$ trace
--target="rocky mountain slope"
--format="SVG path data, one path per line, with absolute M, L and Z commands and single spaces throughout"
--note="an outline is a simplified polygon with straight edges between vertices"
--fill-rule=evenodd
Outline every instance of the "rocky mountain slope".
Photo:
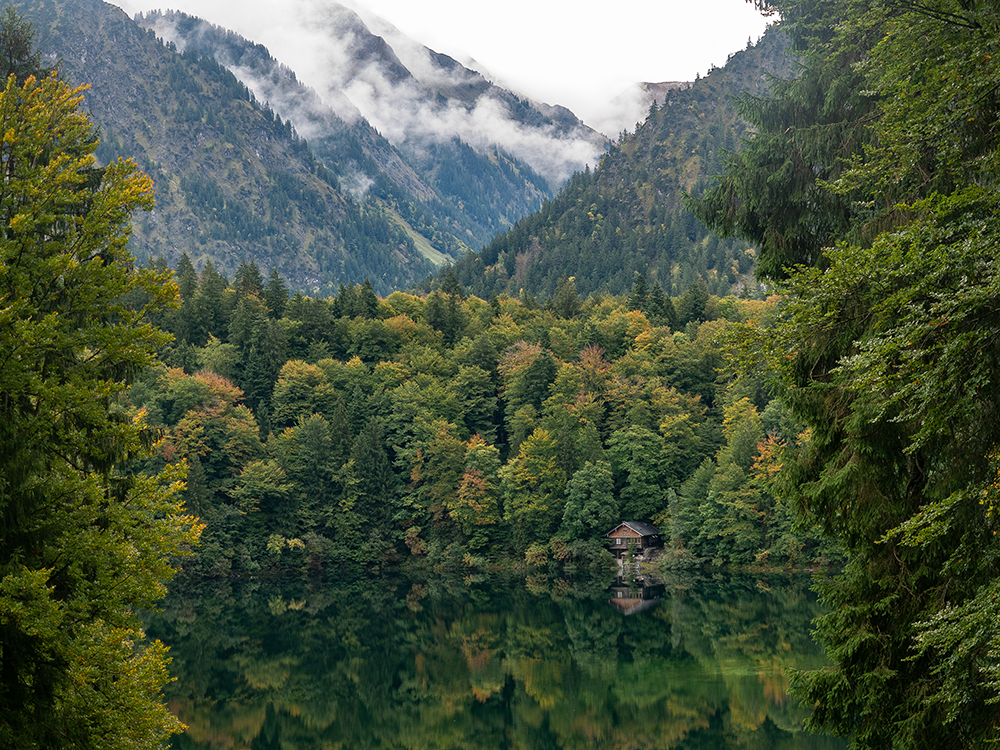
M 489 241 L 495 234 L 542 205 L 577 162 L 540 160 L 544 175 L 515 152 L 555 154 L 546 144 L 582 138 L 590 158 L 601 149 L 601 139 L 565 110 L 534 105 L 496 87 L 451 59 L 387 32 L 399 54 L 346 9 L 331 5 L 324 24 L 340 50 L 349 45 L 352 55 L 328 59 L 330 85 L 319 92 L 307 88 L 261 46 L 184 14 L 154 13 L 134 20 L 101 0 L 18 0 L 15 7 L 36 25 L 38 46 L 70 81 L 90 84 L 85 101 L 101 131 L 100 160 L 131 156 L 154 178 L 158 197 L 155 212 L 137 217 L 134 245 L 138 257 L 163 256 L 172 264 L 184 251 L 199 265 L 209 260 L 228 274 L 246 257 L 265 269 L 276 267 L 294 287 L 321 294 L 368 277 L 380 293 L 411 285 L 439 265 Z M 374 92 L 377 83 L 381 98 L 361 104 L 371 112 L 395 110 L 399 124 L 396 144 L 381 134 L 352 101 L 360 87 Z M 505 128 L 495 140 L 475 122 L 482 119 Z
M 292 71 L 270 56 L 266 49 L 212 24 L 180 13 L 150 12 L 136 20 L 181 50 L 214 57 L 307 138 L 318 157 L 364 174 L 363 185 L 378 175 L 357 162 L 345 145 L 344 128 L 357 138 L 365 154 L 395 183 L 412 192 L 419 201 L 442 204 L 431 206 L 432 213 L 446 215 L 459 224 L 448 229 L 476 248 L 551 197 L 570 175 L 597 161 L 607 141 L 564 108 L 533 103 L 497 86 L 451 58 L 414 42 L 383 21 L 377 25 L 378 36 L 353 11 L 334 3 L 312 11 L 314 15 L 299 20 L 311 28 L 302 41 L 315 55 L 310 78 L 316 89 L 305 88 Z M 395 159 L 382 147 L 389 142 L 396 150 Z
M 171 264 L 185 251 L 197 265 L 210 260 L 221 270 L 231 273 L 243 258 L 253 258 L 264 270 L 274 267 L 297 287 L 314 291 L 333 290 L 341 282 L 370 278 L 376 289 L 385 292 L 411 283 L 433 267 L 418 251 L 413 240 L 388 211 L 374 203 L 355 200 L 338 175 L 318 161 L 290 124 L 258 101 L 244 85 L 210 57 L 180 53 L 162 44 L 118 9 L 98 0 L 23 0 L 16 6 L 37 28 L 36 42 L 47 60 L 58 65 L 63 76 L 75 84 L 90 84 L 84 102 L 99 127 L 101 142 L 97 157 L 104 162 L 120 156 L 133 156 L 155 181 L 157 204 L 153 212 L 135 217 L 134 249 L 139 258 L 164 256 Z

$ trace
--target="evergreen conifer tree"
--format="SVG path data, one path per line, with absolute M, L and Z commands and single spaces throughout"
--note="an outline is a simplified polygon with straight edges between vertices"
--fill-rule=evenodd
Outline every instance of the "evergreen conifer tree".
M 272 268 L 264 289 L 264 300 L 272 318 L 276 319 L 280 319 L 283 315 L 288 302 L 289 293 L 288 288 L 284 280 L 276 269 Z

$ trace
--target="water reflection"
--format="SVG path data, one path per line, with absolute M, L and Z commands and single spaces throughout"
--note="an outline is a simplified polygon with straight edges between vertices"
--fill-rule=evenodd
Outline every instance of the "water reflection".
M 786 667 L 810 668 L 823 662 L 809 636 L 810 620 L 818 608 L 805 579 L 734 577 L 680 579 L 659 583 L 551 580 L 538 576 L 527 579 L 357 578 L 325 584 L 252 582 L 175 587 L 162 613 L 148 620 L 148 632 L 172 647 L 174 682 L 168 688 L 170 706 L 190 728 L 173 743 L 176 748 L 529 748 L 533 750 L 585 748 L 843 748 L 845 743 L 802 733 L 803 712 L 787 695 Z
M 608 602 L 624 615 L 630 615 L 649 610 L 656 606 L 664 594 L 666 588 L 664 584 L 655 582 L 647 578 L 630 576 L 626 577 L 619 576 L 609 590 L 611 597 Z

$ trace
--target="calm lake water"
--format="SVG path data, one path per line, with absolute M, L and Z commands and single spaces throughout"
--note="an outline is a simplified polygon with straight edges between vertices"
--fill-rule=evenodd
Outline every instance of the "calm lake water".
M 305 583 L 246 582 L 175 585 L 162 613 L 147 618 L 148 633 L 171 646 L 173 683 L 167 689 L 170 707 L 190 728 L 175 740 L 174 748 L 333 749 L 607 749 L 845 748 L 844 742 L 803 732 L 804 712 L 787 694 L 786 668 L 814 668 L 825 662 L 810 638 L 810 620 L 819 610 L 808 577 L 687 576 L 656 586 L 616 586 L 614 580 L 575 580 L 438 577 L 415 579 L 398 576 Z

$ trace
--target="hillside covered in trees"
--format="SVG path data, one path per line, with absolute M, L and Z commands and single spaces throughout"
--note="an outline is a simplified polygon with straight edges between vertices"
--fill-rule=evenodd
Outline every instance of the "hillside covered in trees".
M 320 296 L 334 292 L 339 284 L 369 280 L 380 294 L 408 287 L 471 248 L 477 248 L 552 197 L 562 180 L 559 169 L 546 177 L 502 145 L 476 142 L 475 147 L 460 137 L 414 138 L 398 147 L 380 134 L 340 93 L 311 91 L 261 46 L 186 14 L 153 12 L 133 19 L 103 0 L 19 0 L 13 3 L 38 30 L 36 42 L 48 64 L 57 66 L 66 80 L 90 84 L 86 105 L 102 132 L 97 158 L 105 164 L 120 156 L 135 158 L 156 185 L 156 210 L 138 220 L 131 239 L 133 252 L 142 259 L 163 255 L 173 263 L 185 251 L 199 266 L 209 259 L 217 269 L 231 275 L 241 260 L 253 258 L 263 268 L 277 267 L 294 287 Z M 596 155 L 605 140 L 564 109 L 541 107 L 491 84 L 449 58 L 426 51 L 442 79 L 463 76 L 469 80 L 453 92 L 410 88 L 421 86 L 379 38 L 347 9 L 340 9 L 353 20 L 345 28 L 328 31 L 356 37 L 360 52 L 393 61 L 392 80 L 412 82 L 400 92 L 399 107 L 431 107 L 445 123 L 450 113 L 494 105 L 537 153 L 573 150 L 559 144 L 579 142 Z M 384 62 L 365 58 L 354 67 Z M 344 117 L 334 112 L 343 103 Z
M 632 133 L 623 133 L 595 169 L 576 174 L 554 199 L 492 240 L 480 253 L 468 253 L 454 266 L 459 279 L 469 290 L 484 297 L 503 292 L 517 296 L 521 290 L 542 298 L 552 295 L 561 278 L 573 277 L 581 295 L 603 290 L 615 294 L 628 293 L 637 272 L 675 297 L 700 280 L 711 293 L 724 296 L 742 288 L 752 295 L 758 288 L 751 275 L 754 262 L 754 246 L 742 239 L 723 239 L 713 234 L 684 206 L 684 194 L 699 195 L 726 163 L 727 154 L 738 150 L 750 131 L 735 104 L 745 94 L 765 95 L 772 77 L 791 78 L 795 71 L 785 34 L 773 27 L 758 42 L 731 56 L 723 68 L 715 68 L 688 87 L 669 90 L 666 100 L 651 108 L 647 119 Z
M 198 275 L 185 256 L 177 272 L 183 303 L 160 324 L 177 335 L 161 366 L 131 390 L 131 404 L 164 430 L 165 440 L 152 467 L 184 459 L 189 465 L 185 502 L 207 525 L 194 568 L 206 574 L 250 573 L 279 565 L 324 568 L 352 561 L 378 565 L 426 558 L 434 564 L 481 566 L 512 556 L 536 565 L 552 560 L 607 564 L 602 537 L 623 518 L 651 519 L 663 525 L 674 563 L 808 564 L 831 551 L 811 530 L 795 528 L 794 514 L 770 490 L 782 447 L 803 439 L 785 410 L 757 387 L 730 384 L 714 337 L 737 321 L 772 313 L 773 303 L 709 297 L 695 311 L 677 300 L 687 319 L 652 311 L 638 288 L 628 299 L 597 295 L 584 302 L 565 290 L 561 309 L 541 309 L 504 296 L 489 302 L 464 294 L 452 275 L 445 289 L 424 298 L 398 292 L 380 300 L 368 284 L 346 287 L 330 300 L 291 296 L 277 274 L 265 280 L 253 264 L 243 265 L 232 285 L 211 268 Z
M 695 210 L 710 227 L 758 246 L 758 275 L 782 286 L 783 307 L 774 327 L 748 325 L 733 339 L 742 369 L 755 379 L 766 373 L 774 394 L 809 428 L 811 438 L 782 473 L 783 495 L 823 522 L 828 534 L 842 538 L 850 559 L 843 573 L 821 586 L 831 613 L 819 619 L 817 632 L 835 666 L 798 676 L 800 696 L 814 707 L 813 726 L 848 736 L 858 748 L 982 748 L 1000 739 L 1000 602 L 997 417 L 1000 412 L 1000 263 L 996 249 L 1000 243 L 1000 91 L 996 85 L 1000 46 L 1000 13 L 995 2 L 850 3 L 779 0 L 760 4 L 779 14 L 803 65 L 799 79 L 777 85 L 768 100 L 746 99 L 740 108 L 756 133 Z
M 370 124 L 340 90 L 316 92 L 300 83 L 295 73 L 272 58 L 267 49 L 224 29 L 183 13 L 151 11 L 136 18 L 138 23 L 187 53 L 208 57 L 225 66 L 253 89 L 258 99 L 267 101 L 306 134 L 313 154 L 349 185 L 388 210 L 414 232 L 419 244 L 428 243 L 447 258 L 459 257 L 468 247 L 479 247 L 521 217 L 537 209 L 559 187 L 560 179 L 547 178 L 499 144 L 479 150 L 460 138 L 414 131 L 392 143 Z M 323 17 L 332 25 L 324 31 L 334 45 L 351 38 L 349 60 L 340 61 L 331 75 L 352 81 L 347 72 L 389 68 L 382 73 L 401 90 L 397 118 L 416 117 L 414 100 L 434 110 L 434 118 L 443 118 L 456 107 L 473 110 L 481 101 L 496 101 L 499 118 L 509 117 L 511 129 L 526 129 L 544 143 L 546 131 L 555 151 L 560 141 L 589 140 L 596 154 L 603 139 L 566 111 L 566 123 L 544 116 L 535 106 L 494 85 L 445 56 L 425 51 L 437 76 L 443 80 L 461 79 L 449 87 L 427 90 L 393 54 L 387 43 L 374 35 L 354 13 L 342 8 Z
M 266 268 L 276 267 L 299 288 L 332 291 L 341 280 L 370 278 L 383 293 L 412 282 L 434 267 L 418 251 L 411 236 L 381 207 L 354 200 L 337 175 L 317 159 L 289 123 L 259 101 L 231 73 L 210 58 L 169 49 L 115 7 L 98 0 L 76 0 L 66 3 L 43 0 L 15 4 L 38 30 L 36 44 L 47 64 L 57 64 L 67 80 L 90 85 L 85 102 L 101 132 L 97 159 L 104 164 L 121 157 L 132 157 L 155 182 L 156 209 L 137 217 L 131 241 L 132 252 L 142 259 L 162 255 L 176 259 L 184 251 L 198 262 L 209 261 L 230 274 L 243 258 L 254 258 Z

